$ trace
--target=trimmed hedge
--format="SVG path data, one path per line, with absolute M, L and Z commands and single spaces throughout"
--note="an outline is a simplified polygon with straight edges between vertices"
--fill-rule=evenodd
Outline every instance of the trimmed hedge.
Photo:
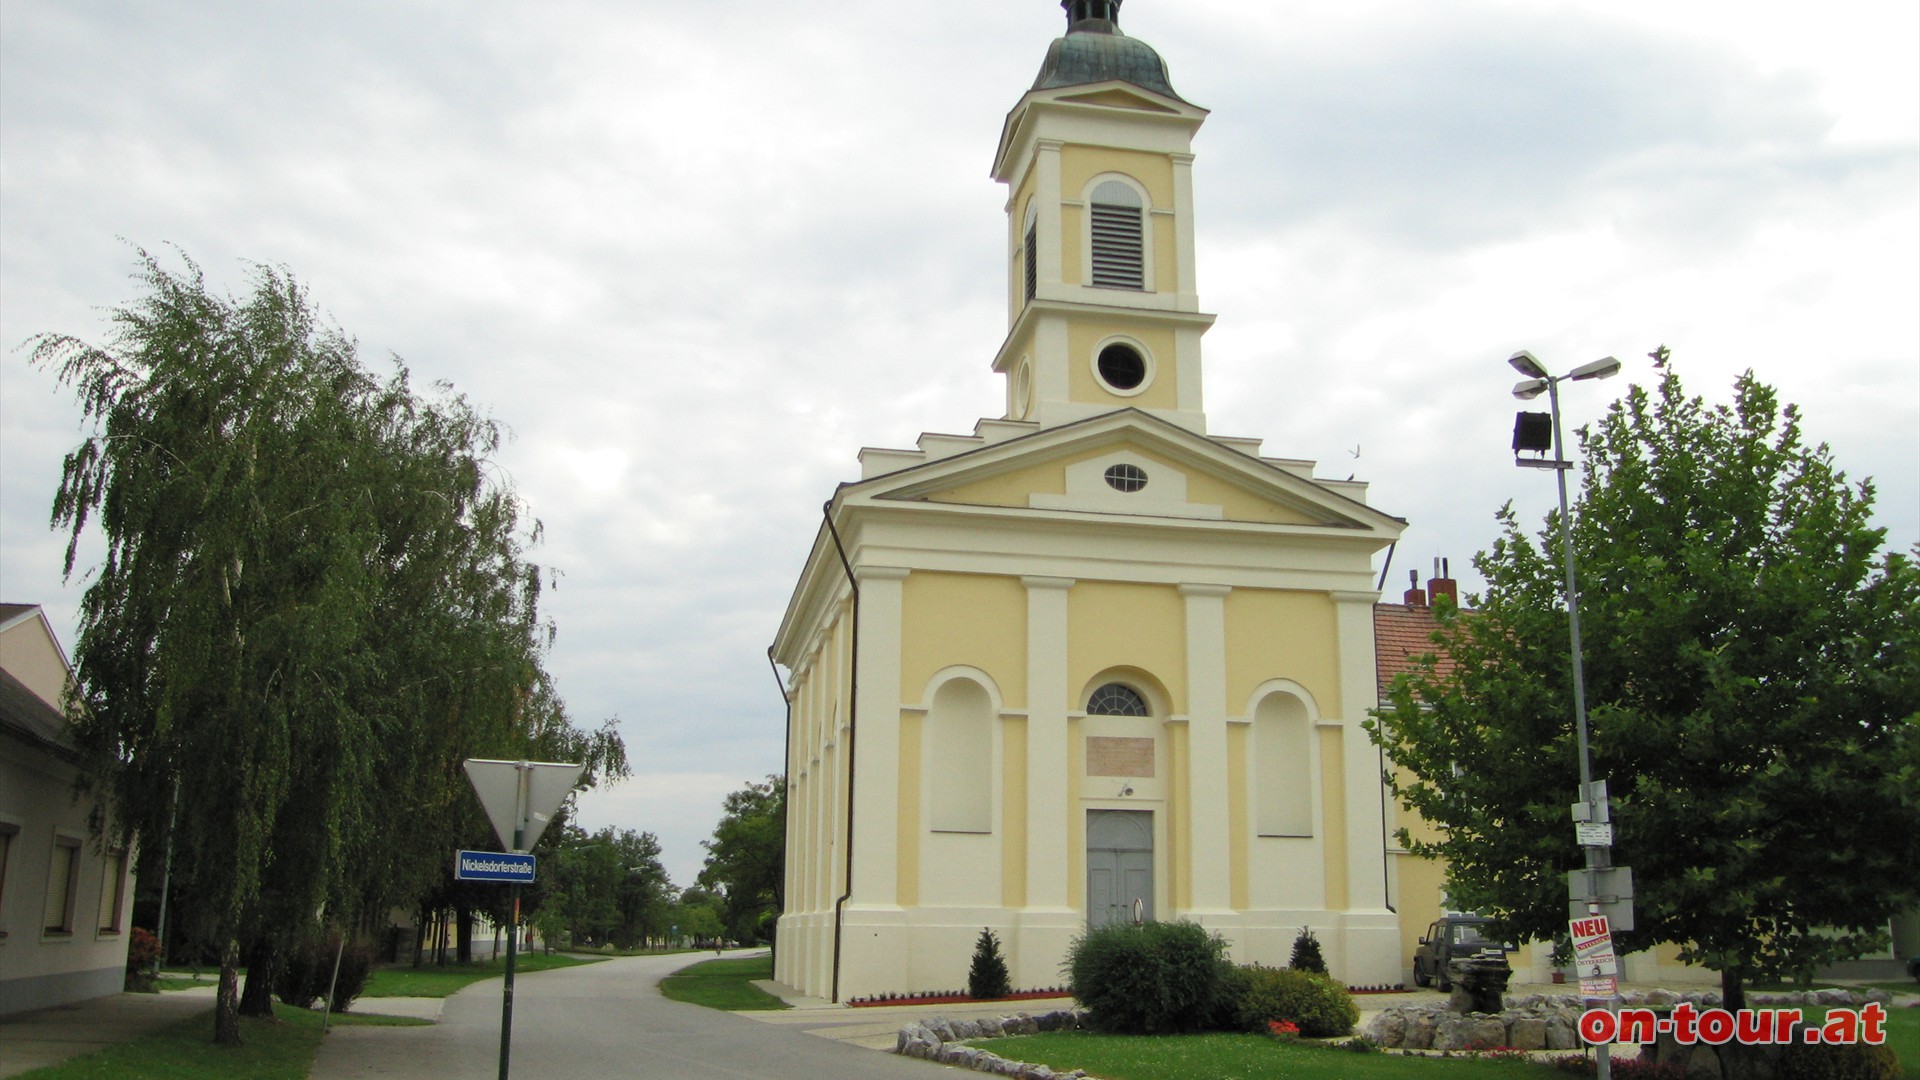
M 1358 1019 L 1359 1011 L 1344 986 L 1327 974 L 1290 969 L 1276 969 L 1256 965 L 1239 968 L 1232 980 L 1237 995 L 1233 1015 L 1236 1029 L 1265 1033 L 1269 1021 L 1288 1020 L 1296 1024 L 1304 1038 L 1323 1038 L 1349 1035 Z
M 1794 1042 L 1783 1049 L 1774 1072 L 1775 1080 L 1893 1080 L 1903 1075 L 1902 1067 L 1893 1050 L 1885 1045 L 1853 1044 L 1809 1044 Z
M 1102 1032 L 1129 1034 L 1166 1034 L 1202 1031 L 1214 1025 L 1225 1001 L 1225 941 L 1190 921 L 1169 922 L 1115 923 L 1079 935 L 1072 943 L 1065 966 L 1074 997 L 1088 1010 L 1088 1025 Z

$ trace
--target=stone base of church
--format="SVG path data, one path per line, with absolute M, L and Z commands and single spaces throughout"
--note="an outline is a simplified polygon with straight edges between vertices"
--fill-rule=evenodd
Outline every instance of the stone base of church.
M 839 988 L 841 1001 L 920 993 L 963 991 L 980 929 L 991 928 L 999 939 L 1015 990 L 1063 987 L 1069 979 L 1062 966 L 1074 937 L 1084 929 L 1083 915 L 1072 909 L 1011 909 L 995 907 L 889 907 L 848 905 L 843 914 Z M 1313 929 L 1331 974 L 1351 986 L 1384 986 L 1401 982 L 1399 917 L 1388 911 L 1267 910 L 1172 913 L 1218 932 L 1229 944 L 1228 958 L 1237 963 L 1285 967 L 1301 927 Z M 774 978 L 811 996 L 832 997 L 834 916 L 828 912 L 784 916 L 779 923 L 780 955 Z

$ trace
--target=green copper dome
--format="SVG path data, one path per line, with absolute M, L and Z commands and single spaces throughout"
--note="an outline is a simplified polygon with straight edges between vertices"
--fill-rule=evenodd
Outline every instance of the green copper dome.
M 1068 33 L 1051 44 L 1032 91 L 1119 80 L 1176 100 L 1182 100 L 1171 86 L 1165 64 L 1149 44 L 1123 35 L 1117 24 L 1120 0 L 1061 0 L 1069 19 Z

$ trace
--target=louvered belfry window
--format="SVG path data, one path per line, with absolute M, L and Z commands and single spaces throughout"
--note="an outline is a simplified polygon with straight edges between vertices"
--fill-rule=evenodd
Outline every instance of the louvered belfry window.
M 1143 208 L 1139 195 L 1128 185 L 1110 180 L 1101 184 L 1094 190 L 1091 201 L 1092 285 L 1098 287 L 1144 289 Z
M 1031 301 L 1035 297 L 1037 289 L 1037 224 L 1030 222 L 1027 228 L 1024 241 L 1024 295 L 1026 300 Z

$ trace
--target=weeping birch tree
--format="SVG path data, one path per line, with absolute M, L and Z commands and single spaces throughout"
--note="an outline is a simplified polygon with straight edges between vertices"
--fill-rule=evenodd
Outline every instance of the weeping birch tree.
M 538 527 L 522 520 L 519 500 L 488 464 L 501 432 L 456 395 L 423 400 L 400 370 L 383 382 L 360 366 L 354 341 L 318 316 L 306 292 L 284 269 L 255 265 L 246 296 L 218 296 L 189 259 L 177 274 L 142 250 L 138 275 L 145 294 L 111 312 L 112 334 L 104 346 L 52 333 L 33 339 L 33 357 L 75 390 L 93 431 L 65 460 L 52 523 L 70 533 L 64 569 L 71 578 L 90 525 L 105 538 L 105 557 L 87 571 L 74 659 L 81 696 L 77 732 L 99 800 L 96 827 L 146 844 L 171 836 L 177 886 L 194 897 L 200 931 L 221 957 L 215 1041 L 239 1042 L 237 973 L 244 945 L 260 988 L 247 999 L 265 1009 L 276 950 L 318 910 L 339 923 L 423 889 L 447 850 L 431 850 L 470 822 L 459 759 L 566 746 L 593 754 L 594 777 L 625 772 L 617 735 L 573 730 L 542 668 L 550 628 L 538 616 L 541 570 L 524 557 Z

